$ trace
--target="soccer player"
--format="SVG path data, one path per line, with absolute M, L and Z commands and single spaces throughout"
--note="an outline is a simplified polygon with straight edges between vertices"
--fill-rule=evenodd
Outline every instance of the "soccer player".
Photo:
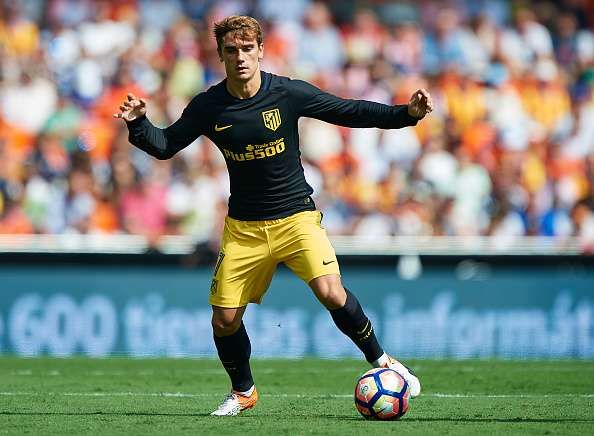
M 337 327 L 355 343 L 372 366 L 393 368 L 407 380 L 413 397 L 420 394 L 420 382 L 411 370 L 383 351 L 356 296 L 343 286 L 335 252 L 321 223 L 322 217 L 311 197 L 313 190 L 306 182 L 300 156 L 297 124 L 299 117 L 310 117 L 346 127 L 372 127 L 391 129 L 414 125 L 432 110 L 432 99 L 424 88 L 414 92 L 408 104 L 392 106 L 361 100 L 348 100 L 326 93 L 306 82 L 263 72 L 258 65 L 264 54 L 263 35 L 259 22 L 249 16 L 230 16 L 215 24 L 214 31 L 220 61 L 224 63 L 226 79 L 194 97 L 176 122 L 164 129 L 153 126 L 146 116 L 146 101 L 130 94 L 114 116 L 127 122 L 130 143 L 159 159 L 170 158 L 203 134 L 214 142 L 225 158 L 230 178 L 229 206 L 222 237 L 221 250 L 214 268 L 209 301 L 212 306 L 212 324 L 215 344 L 222 364 L 231 379 L 232 389 L 212 415 L 235 415 L 254 406 L 258 398 L 249 363 L 251 344 L 242 319 L 248 303 L 260 303 L 270 283 L 277 264 L 282 262 L 310 287 L 317 298 L 328 310 Z

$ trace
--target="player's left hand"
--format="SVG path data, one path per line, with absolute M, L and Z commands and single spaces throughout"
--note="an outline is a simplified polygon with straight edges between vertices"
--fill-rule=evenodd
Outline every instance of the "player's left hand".
M 433 103 L 430 94 L 425 88 L 417 90 L 412 96 L 408 104 L 408 114 L 416 118 L 421 119 L 427 114 L 431 112 L 433 108 Z

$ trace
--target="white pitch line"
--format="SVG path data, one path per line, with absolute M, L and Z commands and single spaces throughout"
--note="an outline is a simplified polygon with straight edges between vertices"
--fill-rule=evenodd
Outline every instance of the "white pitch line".
M 187 398 L 219 397 L 221 394 L 209 393 L 154 392 L 19 392 L 0 392 L 0 396 L 58 396 L 105 397 L 164 397 Z M 594 398 L 594 394 L 459 394 L 437 393 L 426 393 L 421 397 L 439 398 L 527 398 Z M 262 394 L 263 397 L 278 398 L 310 398 L 315 399 L 338 398 L 352 398 L 353 394 Z
M 170 371 L 166 370 L 158 371 L 148 370 L 136 372 L 136 375 L 145 376 L 149 376 L 163 374 L 186 374 L 209 375 L 216 375 L 225 374 L 223 367 L 219 368 L 197 369 L 175 369 Z M 278 373 L 287 374 L 301 374 L 305 375 L 314 374 L 327 374 L 329 370 L 317 369 L 293 370 L 289 369 L 273 368 L 260 368 L 256 370 L 258 374 L 274 374 Z M 63 375 L 58 371 L 45 371 L 25 369 L 25 370 L 10 371 L 12 375 L 27 376 L 42 376 L 49 375 L 54 376 Z M 82 375 L 99 376 L 129 376 L 131 373 L 124 371 L 112 371 L 94 370 L 81 373 Z M 351 373 L 356 374 L 362 371 L 362 367 L 344 367 L 331 369 L 333 373 Z

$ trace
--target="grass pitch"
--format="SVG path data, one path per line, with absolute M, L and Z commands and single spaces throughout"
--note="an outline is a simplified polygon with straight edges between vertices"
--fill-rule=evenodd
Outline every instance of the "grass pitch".
M 208 416 L 229 389 L 227 378 L 217 361 L 185 359 L 53 359 L 47 358 L 31 359 L 0 357 L 0 434 L 80 434 L 89 433 L 112 434 L 260 434 L 330 434 L 351 435 L 392 433 L 419 434 L 594 434 L 594 362 L 562 361 L 410 361 L 423 383 L 423 395 L 412 401 L 409 411 L 399 422 L 365 421 L 353 406 L 352 394 L 357 377 L 369 368 L 364 362 L 352 360 L 255 360 L 253 370 L 261 398 L 256 408 L 234 418 Z

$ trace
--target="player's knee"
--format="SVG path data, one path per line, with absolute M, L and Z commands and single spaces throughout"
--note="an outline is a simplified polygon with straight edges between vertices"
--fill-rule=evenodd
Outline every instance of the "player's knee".
M 344 306 L 346 299 L 346 294 L 339 277 L 329 276 L 315 281 L 312 286 L 317 297 L 326 308 L 332 310 Z
M 212 327 L 215 335 L 220 337 L 224 336 L 228 336 L 236 332 L 239 328 L 241 324 L 241 318 L 228 317 L 224 316 L 219 316 L 213 315 L 212 320 Z
M 329 291 L 323 303 L 326 308 L 330 310 L 337 309 L 345 305 L 346 298 L 346 294 L 344 289 L 341 285 L 340 287 L 333 288 Z

